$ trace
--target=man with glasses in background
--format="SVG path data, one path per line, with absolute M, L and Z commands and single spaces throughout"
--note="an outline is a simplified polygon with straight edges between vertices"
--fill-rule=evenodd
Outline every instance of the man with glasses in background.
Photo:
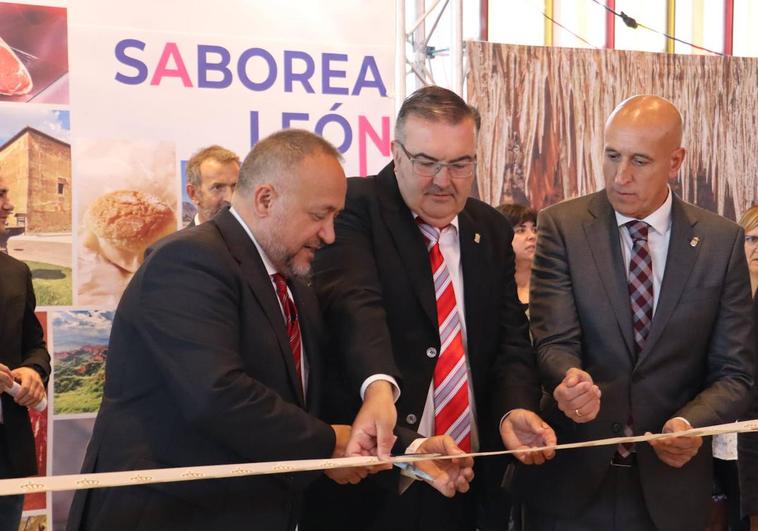
M 420 437 L 449 433 L 463 451 L 511 449 L 555 443 L 554 432 L 535 414 L 541 394 L 525 314 L 517 298 L 514 278 L 513 231 L 505 218 L 489 206 L 469 196 L 475 173 L 479 113 L 454 93 L 438 87 L 424 87 L 406 99 L 399 113 L 392 147 L 393 161 L 374 177 L 349 179 L 346 207 L 335 222 L 336 243 L 319 251 L 314 262 L 314 283 L 331 335 L 325 419 L 355 421 L 352 432 L 371 431 L 374 417 L 360 412 L 360 387 L 368 376 L 381 374 L 399 386 L 395 453 L 414 451 Z M 322 481 L 310 490 L 301 530 L 444 530 L 507 529 L 507 517 L 499 491 L 504 469 L 503 459 L 480 462 L 470 492 L 447 499 L 422 481 L 409 483 L 385 471 L 358 485 L 335 486 Z M 524 463 L 542 463 L 553 452 L 531 452 L 517 456 Z

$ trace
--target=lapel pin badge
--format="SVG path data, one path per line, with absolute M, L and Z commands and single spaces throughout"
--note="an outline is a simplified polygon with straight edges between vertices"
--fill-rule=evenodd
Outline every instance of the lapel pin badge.
M 474 238 L 474 242 L 478 244 L 479 242 L 480 244 L 481 237 L 479 233 L 475 233 Z
M 689 241 L 690 246 L 694 248 L 695 247 L 699 244 L 700 240 L 701 239 L 697 236 L 695 236 Z

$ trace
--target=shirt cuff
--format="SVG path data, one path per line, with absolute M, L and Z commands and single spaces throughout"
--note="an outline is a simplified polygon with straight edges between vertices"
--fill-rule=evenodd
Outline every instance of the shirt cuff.
M 375 374 L 365 379 L 360 389 L 360 396 L 362 401 L 364 398 L 365 392 L 369 385 L 375 381 L 383 380 L 389 382 L 392 388 L 393 396 L 393 401 L 396 403 L 400 396 L 400 390 L 396 380 L 391 376 L 384 374 Z

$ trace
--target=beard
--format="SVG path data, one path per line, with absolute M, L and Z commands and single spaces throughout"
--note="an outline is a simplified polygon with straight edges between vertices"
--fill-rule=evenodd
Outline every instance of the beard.
M 282 238 L 278 237 L 277 231 L 261 235 L 258 239 L 260 245 L 275 268 L 285 276 L 298 278 L 306 282 L 310 280 L 311 276 L 311 261 L 297 260 L 297 252 L 293 253 L 282 243 Z M 306 244 L 310 246 L 320 247 L 320 242 Z

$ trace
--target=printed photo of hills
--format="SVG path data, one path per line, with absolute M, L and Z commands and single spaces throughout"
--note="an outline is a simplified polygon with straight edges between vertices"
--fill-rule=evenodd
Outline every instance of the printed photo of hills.
M 114 311 L 76 311 L 56 312 L 52 320 L 54 344 L 54 411 L 55 415 L 68 414 L 97 413 L 102 398 L 108 340 Z

